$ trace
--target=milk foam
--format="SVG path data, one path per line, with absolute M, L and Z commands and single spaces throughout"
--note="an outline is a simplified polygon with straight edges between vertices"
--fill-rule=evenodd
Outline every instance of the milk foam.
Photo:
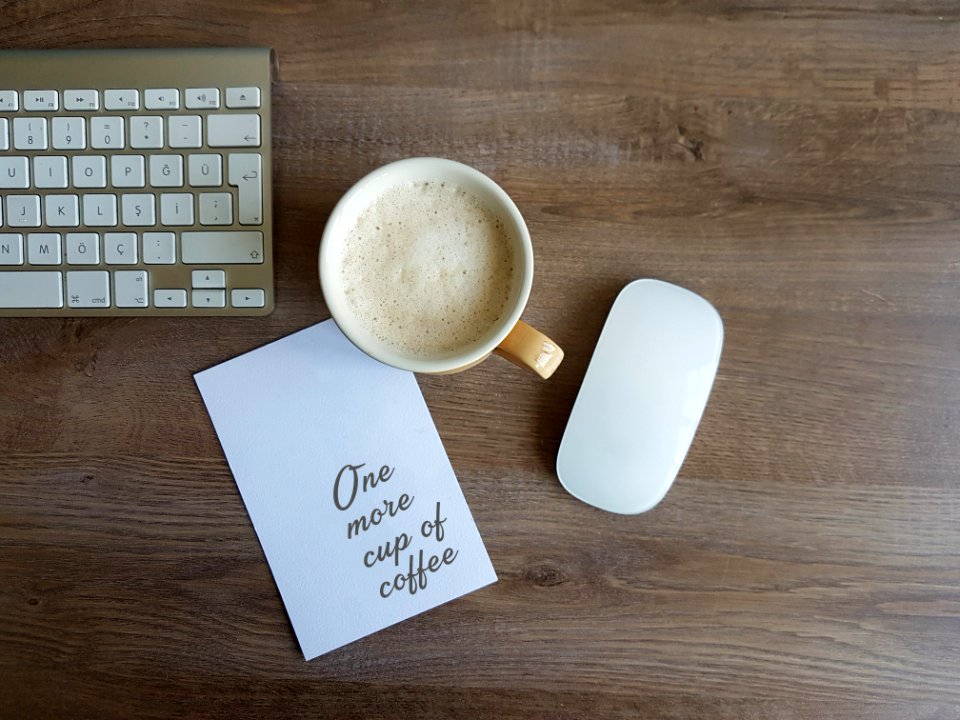
M 387 191 L 361 213 L 345 242 L 341 273 L 346 299 L 357 321 L 384 343 L 401 353 L 430 358 L 467 348 L 482 340 L 506 311 L 513 287 L 514 267 L 513 244 L 500 219 L 472 194 L 450 182 L 419 182 L 400 185 Z

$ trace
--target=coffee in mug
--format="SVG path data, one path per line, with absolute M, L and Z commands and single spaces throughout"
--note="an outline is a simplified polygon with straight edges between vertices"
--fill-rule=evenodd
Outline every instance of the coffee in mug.
M 402 353 L 429 358 L 472 347 L 481 341 L 507 310 L 514 281 L 514 246 L 501 221 L 480 199 L 459 185 L 443 181 L 410 181 L 387 190 L 361 212 L 346 236 L 340 271 L 346 298 L 356 320 L 384 343 Z
M 384 165 L 357 182 L 337 204 L 324 230 L 318 259 L 321 287 L 330 312 L 346 336 L 363 351 L 382 362 L 415 372 L 452 373 L 472 367 L 494 352 L 547 378 L 554 372 L 564 352 L 548 338 L 520 320 L 532 287 L 533 251 L 528 229 L 515 204 L 497 184 L 480 172 L 461 163 L 439 158 L 413 158 Z

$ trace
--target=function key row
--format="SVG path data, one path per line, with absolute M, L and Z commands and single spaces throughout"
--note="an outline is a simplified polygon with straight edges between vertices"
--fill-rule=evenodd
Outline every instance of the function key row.
M 61 91 L 43 89 L 18 91 L 0 89 L 0 112 L 15 112 L 21 109 L 21 93 L 23 110 L 30 112 L 55 112 L 60 110 Z M 104 89 L 102 93 L 103 109 L 117 111 L 135 111 L 141 109 L 141 91 L 137 89 Z M 69 111 L 97 111 L 101 109 L 101 91 L 94 89 L 67 89 L 62 92 L 63 108 Z M 176 110 L 181 108 L 181 90 L 174 88 L 151 88 L 143 90 L 143 106 L 149 110 Z M 183 91 L 184 106 L 188 109 L 218 109 L 222 106 L 220 88 L 188 88 Z M 258 87 L 229 87 L 225 93 L 225 104 L 228 109 L 260 108 L 260 91 Z

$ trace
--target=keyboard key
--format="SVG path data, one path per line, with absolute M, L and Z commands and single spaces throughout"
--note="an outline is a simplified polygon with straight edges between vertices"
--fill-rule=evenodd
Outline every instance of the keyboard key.
M 70 194 L 55 194 L 44 196 L 44 216 L 48 227 L 78 227 L 80 218 L 79 213 L 79 196 Z
M 176 260 L 175 235 L 170 232 L 145 232 L 143 235 L 143 255 L 145 264 L 174 264 Z
M 59 95 L 57 91 L 53 90 L 24 90 L 24 110 L 29 111 L 55 111 L 59 109 Z
M 52 122 L 52 145 L 54 149 L 63 150 L 82 150 L 86 148 L 86 122 L 84 117 L 53 117 Z
M 249 288 L 245 289 L 233 289 L 231 292 L 231 304 L 233 307 L 254 308 L 261 308 L 265 306 L 265 290 L 257 288 Z
M 160 308 L 183 308 L 187 306 L 187 291 L 184 289 L 156 289 L 154 292 L 154 306 Z
M 17 91 L 13 90 L 0 90 L 0 111 L 7 112 L 13 112 L 19 110 L 19 99 Z
M 106 187 L 106 156 L 76 155 L 72 157 L 73 187 L 82 189 Z
M 163 226 L 188 226 L 194 224 L 194 216 L 193 195 L 188 193 L 165 193 L 160 195 L 160 221 Z
M 209 147 L 259 147 L 261 143 L 260 132 L 260 116 L 255 114 L 212 114 L 207 117 L 207 143 Z
M 85 194 L 83 198 L 83 223 L 89 227 L 112 227 L 118 225 L 117 206 L 117 196 L 112 194 Z
M 260 91 L 258 87 L 237 87 L 226 89 L 226 106 L 231 109 L 246 108 L 260 108 Z
M 179 149 L 184 148 L 200 148 L 202 144 L 201 117 L 196 115 L 173 115 L 168 117 L 168 143 L 171 148 Z
M 31 233 L 27 235 L 28 253 L 28 262 L 32 265 L 58 265 L 62 264 L 61 237 L 56 233 Z
M 46 150 L 48 145 L 47 132 L 47 119 L 36 117 L 32 118 L 13 118 L 13 146 L 19 150 Z
M 192 273 L 192 287 L 200 289 L 224 289 L 226 286 L 226 273 L 222 270 L 194 270 Z
M 138 110 L 140 105 L 139 93 L 138 89 L 109 89 L 104 91 L 104 106 L 105 110 Z
M 181 233 L 181 248 L 182 262 L 186 264 L 205 264 L 216 265 L 239 264 L 254 264 L 263 263 L 263 234 L 258 231 L 214 231 L 198 232 L 186 231 Z
M 109 281 L 110 273 L 103 271 L 67 271 L 66 276 L 66 293 L 68 306 L 74 308 L 86 308 L 111 307 Z
M 121 201 L 122 211 L 122 220 L 124 225 L 132 227 L 150 227 L 156 225 L 155 204 L 155 196 L 151 194 L 124 194 Z
M 149 110 L 174 110 L 179 109 L 180 103 L 179 89 L 145 89 L 144 107 Z
M 232 205 L 232 195 L 228 193 L 200 193 L 199 198 L 199 212 L 200 224 L 213 226 L 220 225 L 229 225 L 233 224 Z
M 129 129 L 130 147 L 138 149 L 158 149 L 163 148 L 163 118 L 159 116 L 148 116 L 136 115 L 129 118 Z
M 0 308 L 63 308 L 63 286 L 62 273 L 58 271 L 35 271 L 29 272 L 14 271 L 10 272 L 0 272 Z
M 220 107 L 220 93 L 218 88 L 188 88 L 185 92 L 185 103 L 187 109 L 216 109 Z
M 131 265 L 137 263 L 137 233 L 104 233 L 104 254 L 106 263 L 112 265 Z
M 93 149 L 109 149 L 116 150 L 125 148 L 124 127 L 123 118 L 111 116 L 100 117 L 96 116 L 90 118 L 90 144 Z
M 7 189 L 26 189 L 30 187 L 29 163 L 28 158 L 23 156 L 13 156 L 11 157 L 0 157 L 0 188 Z
M 155 187 L 183 187 L 183 155 L 151 155 L 150 160 L 150 184 Z
M 67 265 L 99 265 L 99 235 L 95 233 L 67 233 L 65 238 Z
M 40 227 L 40 197 L 35 195 L 8 195 L 6 199 L 7 208 L 6 219 L 7 225 L 11 227 Z
M 115 300 L 117 307 L 147 307 L 149 303 L 148 276 L 145 270 L 123 270 L 114 272 L 115 294 Z
M 238 215 L 239 223 L 245 225 L 262 225 L 262 212 L 263 198 L 261 170 L 261 155 L 252 153 L 235 153 L 228 156 L 228 184 L 238 187 Z
M 68 89 L 64 91 L 64 106 L 67 111 L 92 111 L 99 110 L 99 92 L 95 89 Z
M 67 158 L 63 156 L 34 156 L 34 185 L 40 189 L 61 189 L 67 187 Z
M 191 303 L 193 307 L 214 307 L 221 308 L 225 307 L 225 290 L 193 290 L 192 293 Z
M 23 247 L 23 236 L 18 233 L 0 233 L 0 265 L 22 265 L 24 262 Z
M 111 177 L 113 188 L 141 188 L 145 186 L 145 158 L 141 155 L 112 155 L 111 160 Z
M 220 187 L 222 183 L 222 157 L 217 154 L 193 154 L 189 156 L 188 165 L 189 184 L 194 187 Z
M 8 128 L 9 124 L 7 118 L 0 118 L 0 151 L 4 151 L 9 150 L 9 132 Z

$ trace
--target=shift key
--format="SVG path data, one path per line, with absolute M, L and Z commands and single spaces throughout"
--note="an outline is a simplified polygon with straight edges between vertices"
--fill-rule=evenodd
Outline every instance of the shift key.
M 62 273 L 58 271 L 13 271 L 11 272 L 0 272 L 0 308 L 62 308 L 64 304 Z
M 264 260 L 263 233 L 258 231 L 209 231 L 205 232 L 181 232 L 181 261 L 186 264 L 262 264 Z

